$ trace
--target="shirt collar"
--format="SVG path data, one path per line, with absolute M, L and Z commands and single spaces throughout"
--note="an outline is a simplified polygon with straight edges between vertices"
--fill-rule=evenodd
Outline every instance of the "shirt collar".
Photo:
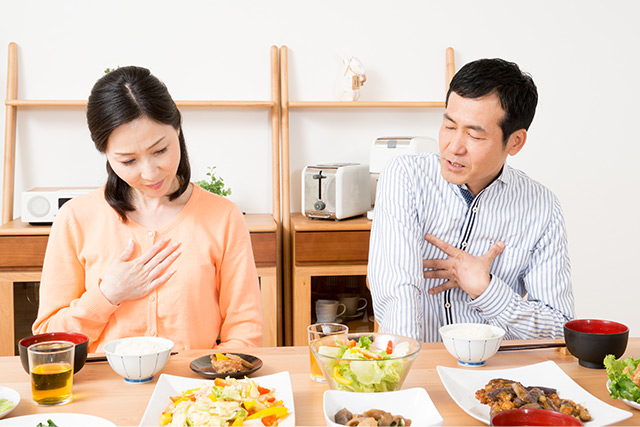
M 500 173 L 486 188 L 488 188 L 495 182 L 500 182 L 504 184 L 508 184 L 511 180 L 513 175 L 513 169 L 511 168 L 505 163 Z M 467 203 L 470 204 L 473 198 L 466 184 L 459 185 L 451 184 L 458 188 L 461 194 Z M 471 199 L 468 198 L 471 197 Z
M 505 163 L 503 166 L 502 170 L 495 180 L 493 181 L 499 181 L 503 183 L 507 184 L 511 181 L 513 174 L 513 170 Z

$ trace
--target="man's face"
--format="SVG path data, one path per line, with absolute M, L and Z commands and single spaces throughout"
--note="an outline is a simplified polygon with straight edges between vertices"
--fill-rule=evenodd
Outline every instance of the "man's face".
M 459 185 L 465 184 L 474 196 L 487 187 L 500 172 L 509 154 L 514 155 L 521 149 L 526 138 L 526 133 L 524 129 L 517 131 L 510 137 L 506 147 L 503 146 L 503 134 L 499 125 L 505 113 L 496 94 L 491 94 L 475 99 L 461 97 L 453 91 L 449 97 L 447 108 L 439 134 L 439 145 L 442 176 L 449 182 Z

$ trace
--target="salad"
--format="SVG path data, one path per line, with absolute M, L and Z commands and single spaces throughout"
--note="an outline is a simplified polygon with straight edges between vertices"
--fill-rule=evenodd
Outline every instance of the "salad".
M 396 390 L 404 374 L 406 361 L 402 358 L 409 353 L 409 342 L 403 342 L 394 347 L 392 341 L 388 342 L 385 350 L 372 350 L 372 342 L 368 336 L 361 336 L 358 341 L 350 340 L 345 343 L 340 337 L 336 338 L 334 346 L 319 346 L 317 352 L 321 355 L 329 357 L 323 359 L 325 372 L 329 372 L 338 389 L 355 392 L 383 392 Z
M 216 378 L 213 383 L 203 384 L 201 387 L 184 391 L 181 395 L 171 397 L 171 402 L 162 413 L 159 422 L 160 426 L 195 426 L 200 425 L 223 426 L 277 426 L 280 421 L 289 415 L 288 411 L 281 400 L 277 400 L 274 390 L 262 387 L 250 379 L 238 380 L 228 377 L 226 379 Z
M 2 413 L 11 409 L 17 404 L 5 398 L 0 398 L 0 413 Z
M 632 356 L 625 359 L 616 360 L 615 355 L 607 355 L 604 360 L 604 364 L 610 381 L 609 388 L 611 397 L 615 399 L 621 398 L 638 403 L 640 403 L 640 359 L 634 359 Z

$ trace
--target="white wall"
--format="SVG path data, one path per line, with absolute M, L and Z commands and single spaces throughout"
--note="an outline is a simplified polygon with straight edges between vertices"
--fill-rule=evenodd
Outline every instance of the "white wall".
M 502 57 L 517 62 L 536 79 L 541 100 L 525 148 L 511 163 L 554 190 L 563 204 L 569 235 L 577 313 L 581 317 L 609 318 L 629 324 L 632 336 L 640 336 L 640 318 L 636 316 L 636 261 L 640 236 L 636 190 L 640 147 L 637 129 L 640 93 L 637 76 L 640 67 L 639 30 L 640 3 L 634 0 L 498 1 L 300 1 L 146 1 L 114 0 L 108 1 L 1 1 L 0 6 L 0 98 L 6 97 L 6 47 L 11 40 L 19 45 L 19 97 L 25 99 L 84 99 L 105 68 L 133 64 L 147 66 L 166 83 L 175 99 L 270 99 L 269 46 L 289 46 L 290 100 L 333 100 L 333 83 L 339 69 L 338 53 L 358 56 L 368 70 L 361 100 L 443 100 L 445 92 L 445 47 L 455 47 L 457 66 L 481 57 Z M 271 165 L 269 119 L 266 110 L 184 110 L 184 129 L 192 158 L 194 179 L 203 178 L 207 165 L 215 165 L 233 191 L 231 198 L 246 212 L 271 212 Z M 381 110 L 296 110 L 291 112 L 291 163 L 293 191 L 292 211 L 299 211 L 300 172 L 306 164 L 329 161 L 368 162 L 369 144 L 380 135 L 437 135 L 442 110 Z M 28 108 L 19 111 L 16 190 L 55 185 L 100 185 L 104 179 L 104 159 L 93 149 L 81 110 Z

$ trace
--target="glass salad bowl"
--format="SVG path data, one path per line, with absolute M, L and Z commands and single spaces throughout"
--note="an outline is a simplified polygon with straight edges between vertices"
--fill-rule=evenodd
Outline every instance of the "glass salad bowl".
M 311 350 L 319 365 L 329 387 L 334 390 L 340 390 L 354 392 L 385 392 L 399 390 L 421 348 L 420 342 L 404 336 L 380 333 L 359 332 L 336 336 L 327 336 L 313 341 L 310 345 Z

